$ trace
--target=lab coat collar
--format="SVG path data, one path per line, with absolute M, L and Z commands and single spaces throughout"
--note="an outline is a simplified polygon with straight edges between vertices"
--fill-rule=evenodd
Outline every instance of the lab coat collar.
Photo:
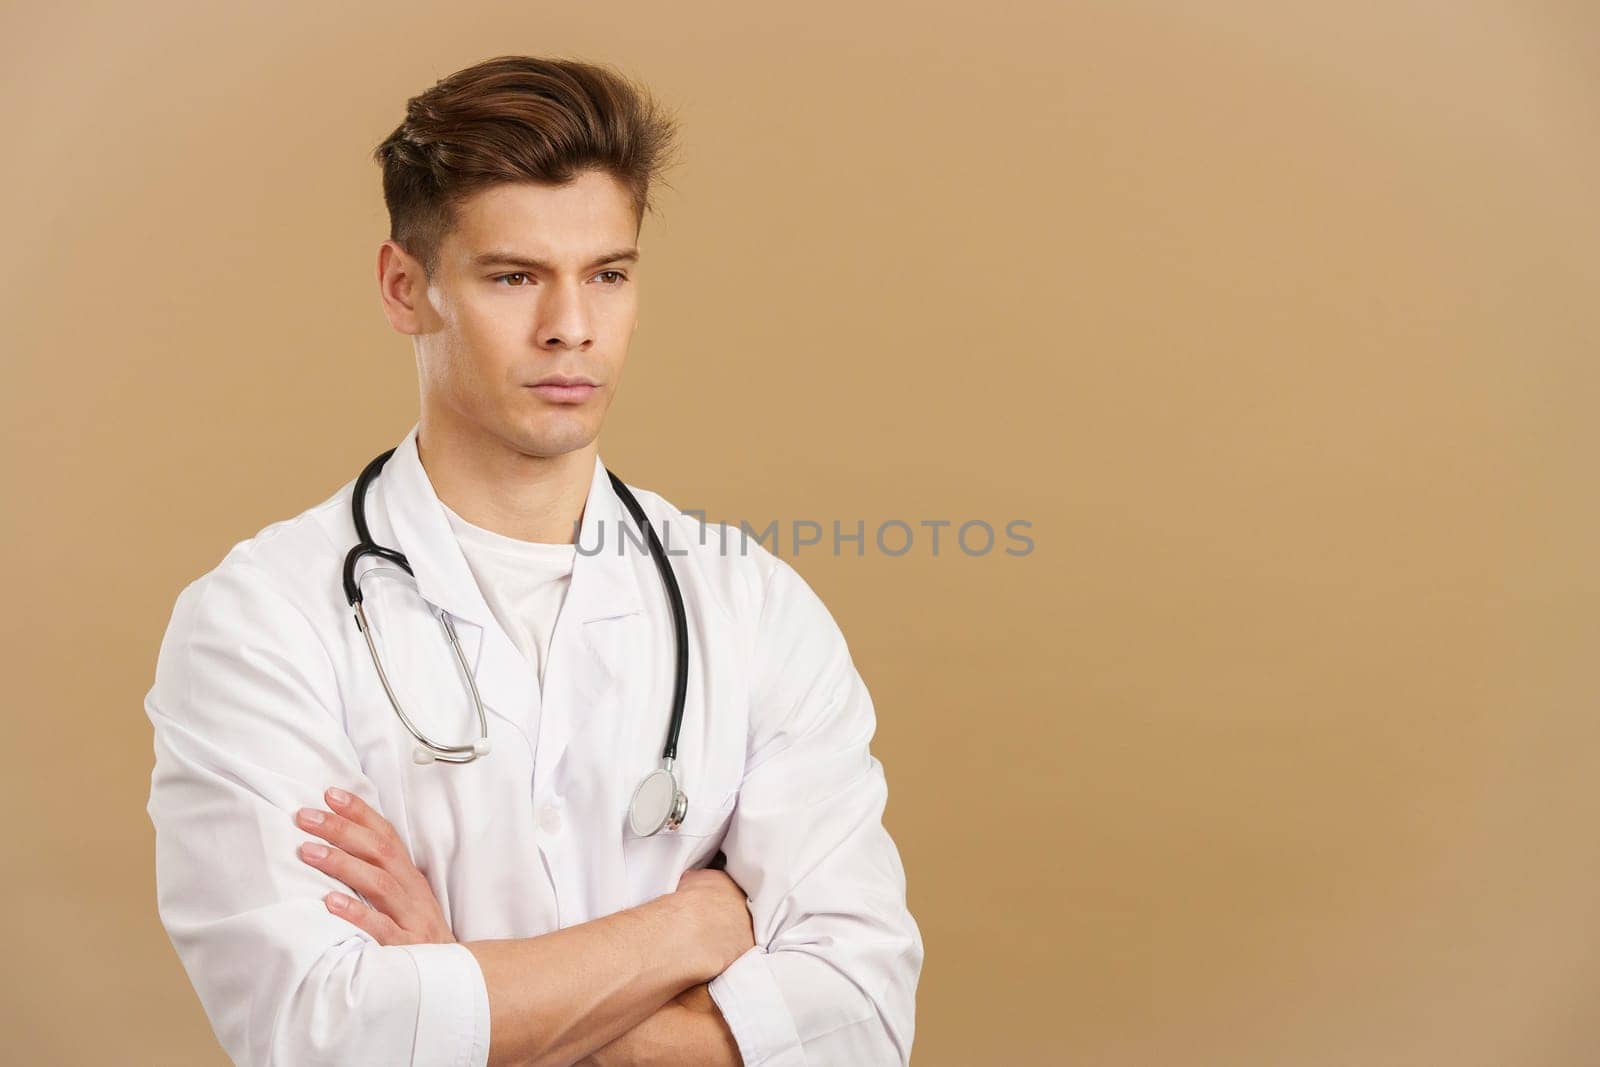
M 488 629 L 497 624 L 465 559 L 442 504 L 419 458 L 416 441 L 419 425 L 413 425 L 382 470 L 384 500 L 400 550 L 409 558 L 421 596 L 452 615 Z M 582 517 L 573 566 L 562 614 L 580 622 L 632 614 L 644 610 L 638 584 L 629 561 L 630 547 L 618 548 L 623 528 L 634 524 L 615 491 L 601 457 L 597 454 Z

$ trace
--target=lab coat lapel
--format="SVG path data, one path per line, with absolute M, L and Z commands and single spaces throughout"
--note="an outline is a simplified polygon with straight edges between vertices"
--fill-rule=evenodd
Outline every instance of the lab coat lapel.
M 379 482 L 398 548 L 408 557 L 422 598 L 452 616 L 467 664 L 472 668 L 485 709 L 513 726 L 531 751 L 533 744 L 532 732 L 538 716 L 537 687 L 524 658 L 501 628 L 483 597 L 415 447 L 418 427 L 414 425 L 384 467 Z
M 417 426 L 412 427 L 382 471 L 384 498 L 399 546 L 411 564 L 419 590 L 424 599 L 454 616 L 480 626 L 488 626 L 493 614 L 481 594 L 426 471 L 421 464 L 416 444 Z
M 615 723 L 618 689 L 628 653 L 624 626 L 605 622 L 643 612 L 637 566 L 654 564 L 638 546 L 642 536 L 614 490 L 602 460 L 596 457 L 579 531 L 572 576 L 551 640 L 542 701 L 524 658 L 500 626 L 483 597 L 415 448 L 418 427 L 413 426 L 383 469 L 380 484 L 396 542 L 411 564 L 421 596 L 455 618 L 463 653 L 474 672 L 485 707 L 518 729 L 535 753 L 535 782 L 547 782 L 576 734 L 602 719 Z M 625 538 L 623 527 L 633 527 L 633 539 Z
M 535 782 L 549 782 L 574 739 L 598 723 L 619 726 L 621 680 L 627 663 L 629 635 L 625 618 L 643 612 L 637 568 L 642 553 L 637 541 L 623 538 L 624 526 L 642 536 L 617 495 L 602 460 L 597 456 L 579 531 L 572 575 L 553 635 L 544 682 L 544 712 L 540 717 L 535 773 Z

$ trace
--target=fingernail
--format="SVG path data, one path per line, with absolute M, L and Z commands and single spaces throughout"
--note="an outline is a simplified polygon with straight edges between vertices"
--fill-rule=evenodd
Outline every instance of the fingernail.
M 342 805 L 349 803 L 351 798 L 347 792 L 336 788 L 330 788 L 327 793 L 330 800 L 337 804 Z
M 322 812 L 314 809 L 302 809 L 300 816 L 303 822 L 315 825 L 320 825 L 324 820 L 324 816 Z
M 349 898 L 342 894 L 337 892 L 330 892 L 326 898 L 327 903 L 335 908 L 343 909 L 348 906 L 350 902 Z
M 314 843 L 306 843 L 301 846 L 302 853 L 307 857 L 313 859 L 322 859 L 327 855 L 328 851 L 326 847 L 320 844 Z

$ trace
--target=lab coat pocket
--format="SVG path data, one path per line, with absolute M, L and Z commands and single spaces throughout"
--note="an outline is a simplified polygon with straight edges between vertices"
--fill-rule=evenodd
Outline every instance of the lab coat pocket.
M 718 833 L 724 829 L 738 800 L 738 793 L 736 789 L 726 794 L 722 799 L 713 804 L 697 804 L 691 797 L 683 821 L 674 833 L 682 837 L 702 837 Z
M 675 830 L 663 829 L 652 836 L 636 835 L 628 824 L 626 807 L 622 812 L 623 830 L 623 849 L 631 899 L 628 906 L 633 906 L 674 891 L 683 873 L 692 868 L 705 866 L 718 851 L 738 801 L 738 789 L 733 789 L 712 802 L 698 802 L 691 794 L 683 823 Z

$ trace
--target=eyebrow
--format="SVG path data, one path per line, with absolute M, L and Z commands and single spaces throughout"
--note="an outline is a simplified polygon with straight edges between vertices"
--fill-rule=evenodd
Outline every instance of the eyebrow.
M 471 261 L 474 266 L 511 266 L 521 269 L 551 271 L 556 271 L 555 265 L 537 258 L 523 255 L 510 250 L 496 249 L 477 254 Z M 625 248 L 606 253 L 596 258 L 586 265 L 584 269 L 588 270 L 610 263 L 639 260 L 638 248 Z

